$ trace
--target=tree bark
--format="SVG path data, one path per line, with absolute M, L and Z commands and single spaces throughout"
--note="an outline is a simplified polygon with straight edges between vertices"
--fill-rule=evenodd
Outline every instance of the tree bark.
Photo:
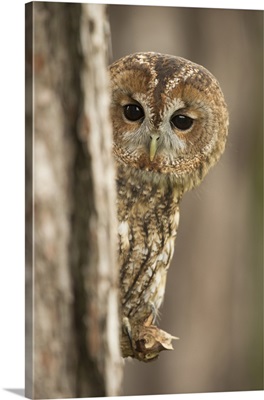
M 26 396 L 36 398 L 82 397 L 114 395 L 120 394 L 122 371 L 119 340 L 118 303 L 118 274 L 116 259 L 116 220 L 114 166 L 111 153 L 111 143 L 112 135 L 109 115 L 108 78 L 106 69 L 107 61 L 108 25 L 105 6 L 98 5 L 47 3 L 26 4 L 26 305 Z

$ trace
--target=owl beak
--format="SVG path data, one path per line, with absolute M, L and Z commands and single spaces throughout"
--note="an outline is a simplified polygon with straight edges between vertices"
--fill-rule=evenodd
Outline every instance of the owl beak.
M 152 162 L 155 156 L 157 149 L 158 145 L 158 141 L 160 137 L 158 134 L 151 134 L 150 137 L 150 155 L 150 161 Z

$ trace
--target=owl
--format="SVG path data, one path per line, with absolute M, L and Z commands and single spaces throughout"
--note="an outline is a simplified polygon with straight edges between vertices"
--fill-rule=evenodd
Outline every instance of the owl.
M 155 325 L 164 296 L 168 270 L 173 255 L 180 214 L 179 206 L 184 193 L 199 185 L 209 170 L 218 160 L 224 150 L 228 131 L 228 110 L 219 83 L 207 69 L 181 57 L 151 52 L 142 52 L 126 56 L 113 63 L 109 68 L 111 89 L 111 117 L 113 129 L 113 151 L 116 167 L 118 222 L 118 262 L 120 274 L 120 310 L 122 330 L 121 345 L 123 356 L 130 356 L 143 361 L 148 361 L 156 358 L 161 350 L 172 348 L 171 343 L 172 336 L 161 330 Z

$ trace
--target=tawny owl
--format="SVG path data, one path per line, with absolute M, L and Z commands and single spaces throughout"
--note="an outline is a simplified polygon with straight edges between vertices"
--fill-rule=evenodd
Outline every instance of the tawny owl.
M 153 325 L 163 300 L 168 269 L 173 255 L 175 239 L 179 223 L 179 204 L 184 193 L 199 184 L 224 151 L 228 128 L 228 114 L 226 104 L 219 84 L 213 75 L 203 67 L 180 57 L 149 52 L 129 55 L 113 63 L 110 67 L 111 90 L 112 94 L 111 109 L 114 142 L 113 149 L 116 162 L 117 173 L 119 254 L 121 310 L 123 330 L 123 341 L 122 348 L 124 356 L 129 355 L 144 361 L 156 358 L 160 350 L 172 346 L 167 341 L 166 332 L 160 331 Z

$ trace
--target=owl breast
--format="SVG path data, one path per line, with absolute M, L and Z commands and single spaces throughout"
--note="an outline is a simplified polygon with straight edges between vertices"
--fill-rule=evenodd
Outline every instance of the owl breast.
M 151 315 L 154 321 L 156 317 L 164 296 L 167 272 L 173 253 L 175 239 L 179 221 L 179 212 L 178 203 L 180 196 L 177 191 L 167 179 L 161 180 L 157 183 L 153 182 L 153 177 L 151 173 L 146 178 L 146 172 L 124 167 L 121 163 L 118 168 L 118 204 L 119 226 L 118 232 L 119 236 L 119 256 L 122 312 L 123 316 L 144 322 Z

